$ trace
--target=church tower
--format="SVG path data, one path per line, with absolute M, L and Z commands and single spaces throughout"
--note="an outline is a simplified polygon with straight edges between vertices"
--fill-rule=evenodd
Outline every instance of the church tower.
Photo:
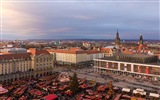
M 117 50 L 120 46 L 120 40 L 118 30 L 117 31 L 115 41 L 115 46 Z
M 139 44 L 143 44 L 143 37 L 141 32 L 139 40 Z
M 139 51 L 140 53 L 143 49 L 144 51 L 146 46 L 143 44 L 143 37 L 141 32 L 139 40 L 138 52 Z

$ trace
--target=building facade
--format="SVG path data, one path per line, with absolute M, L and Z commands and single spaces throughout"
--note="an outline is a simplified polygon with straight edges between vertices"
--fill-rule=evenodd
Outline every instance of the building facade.
M 88 63 L 89 65 L 91 61 L 94 61 L 92 60 L 98 58 L 102 58 L 104 57 L 104 53 L 100 52 L 101 51 L 87 50 L 88 51 L 73 49 L 73 48 L 68 50 L 64 49 L 48 50 L 50 53 L 51 54 L 53 55 L 54 61 L 55 62 L 57 63 L 55 64 L 67 65 L 80 66 L 84 66 L 84 65 L 88 66 Z
M 0 81 L 11 81 L 24 78 L 24 77 L 28 77 L 32 75 L 32 63 L 30 55 L 30 53 L 24 53 L 20 54 L 12 54 L 0 55 Z
M 148 62 L 149 63 L 145 62 L 144 64 L 143 60 L 141 61 L 143 62 L 136 62 L 140 60 L 138 60 L 134 62 L 132 61 L 127 61 L 124 59 L 129 59 L 124 56 L 123 55 L 123 60 L 119 60 L 113 57 L 111 57 L 100 59 L 94 59 L 94 67 L 95 71 L 100 72 L 98 71 L 102 72 L 100 71 L 106 71 L 107 74 L 108 70 L 110 72 L 122 75 L 129 75 L 133 77 L 138 77 L 149 78 L 157 80 L 160 79 L 160 64 L 155 62 Z M 152 56 L 150 57 L 150 61 L 152 61 L 152 59 L 157 59 Z M 146 58 L 141 58 L 141 59 L 146 59 L 148 61 L 148 57 Z M 134 60 L 137 58 L 133 58 Z
M 53 61 L 53 56 L 46 50 L 40 50 L 33 48 L 31 48 L 27 51 L 31 53 L 32 64 L 32 68 L 34 71 L 34 77 L 39 77 L 44 76 L 48 74 L 53 72 L 53 66 L 54 68 Z
M 32 48 L 28 50 L 28 53 L 10 54 L 0 55 L 0 81 L 2 82 L 6 82 L 13 81 L 26 78 L 30 78 L 32 77 L 36 78 L 47 75 L 47 74 L 51 74 L 53 71 L 53 57 L 48 51 L 44 50 L 39 50 Z

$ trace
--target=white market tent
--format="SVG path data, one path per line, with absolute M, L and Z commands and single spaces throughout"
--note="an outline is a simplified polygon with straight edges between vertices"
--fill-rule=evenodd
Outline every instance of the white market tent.
M 140 89 L 138 88 L 135 90 L 140 91 L 144 91 L 144 89 Z
M 159 98 L 160 97 L 159 94 L 154 93 L 149 93 L 151 94 L 148 96 L 153 97 Z
M 124 88 L 123 87 L 122 92 L 130 92 L 130 89 L 128 88 Z
M 132 93 L 137 94 L 138 93 L 142 95 L 146 95 L 146 91 L 145 93 L 144 89 L 137 89 L 132 91 L 134 92 Z

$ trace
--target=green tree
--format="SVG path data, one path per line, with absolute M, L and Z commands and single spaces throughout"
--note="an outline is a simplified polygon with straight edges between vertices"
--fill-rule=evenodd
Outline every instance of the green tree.
M 70 88 L 73 93 L 77 93 L 79 90 L 79 84 L 78 80 L 77 75 L 75 72 L 71 78 L 70 83 Z

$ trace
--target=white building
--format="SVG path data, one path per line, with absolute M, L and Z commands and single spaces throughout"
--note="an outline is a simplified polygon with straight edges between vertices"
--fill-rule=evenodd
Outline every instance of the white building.
M 119 56 L 112 57 L 108 57 L 101 59 L 94 59 L 94 67 L 95 71 L 99 72 L 103 71 L 115 73 L 115 74 L 126 75 L 128 76 L 129 75 L 133 77 L 137 76 L 140 77 L 144 77 L 144 78 L 146 77 L 154 79 L 160 79 L 160 64 L 155 60 L 159 58 L 157 58 L 153 56 L 147 55 L 128 55 L 130 56 L 123 55 L 125 56 L 117 55 Z
M 83 46 L 87 48 L 90 48 L 91 47 L 91 43 L 87 42 L 83 42 Z
M 104 53 L 103 53 L 99 51 L 88 50 L 86 51 L 78 49 L 80 50 L 77 49 L 79 48 L 72 48 L 67 50 L 65 49 L 47 50 L 55 57 L 53 57 L 55 62 L 58 63 L 60 63 L 64 65 L 66 64 L 70 65 L 74 64 L 72 65 L 79 65 L 77 66 L 82 65 L 88 63 L 92 61 L 94 61 L 92 60 L 98 58 L 102 58 L 104 57 Z
M 23 48 L 5 48 L 1 49 L 2 54 L 3 52 L 8 53 L 14 54 L 23 53 L 27 53 L 27 49 Z

